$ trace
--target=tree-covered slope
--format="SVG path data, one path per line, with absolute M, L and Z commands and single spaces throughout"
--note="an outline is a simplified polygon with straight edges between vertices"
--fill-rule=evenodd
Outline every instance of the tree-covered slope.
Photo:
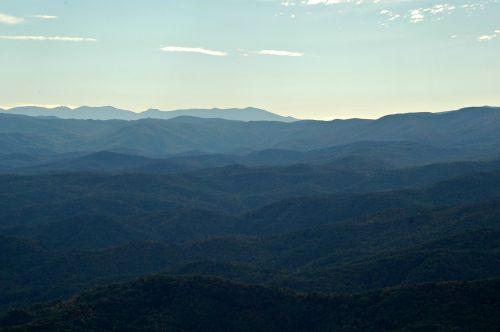
M 0 331 L 24 331 L 93 331 L 289 331 L 460 331 L 497 331 L 500 326 L 500 301 L 500 282 L 496 280 L 467 283 L 443 283 L 391 289 L 361 295 L 327 297 L 316 295 L 302 295 L 266 288 L 233 284 L 223 281 L 198 278 L 176 279 L 159 276 L 136 281 L 128 284 L 103 287 L 72 297 L 68 300 L 43 307 L 9 312 L 0 319 Z
M 131 241 L 154 240 L 174 244 L 190 241 L 196 241 L 227 234 L 237 234 L 267 236 L 292 232 L 392 209 L 413 208 L 429 208 L 444 205 L 453 205 L 498 199 L 500 195 L 500 180 L 498 172 L 468 174 L 439 183 L 427 188 L 358 193 L 332 193 L 346 190 L 344 183 L 357 176 L 348 177 L 346 172 L 337 173 L 306 167 L 292 167 L 272 169 L 250 169 L 235 167 L 226 169 L 207 170 L 203 172 L 168 176 L 140 174 L 72 174 L 29 176 L 0 176 L 0 235 L 34 238 L 52 248 L 98 249 L 127 243 Z M 399 185 L 398 172 L 385 174 L 387 180 L 386 189 Z M 378 174 L 371 183 L 370 176 L 363 176 L 359 183 L 360 189 L 379 182 Z M 415 175 L 413 186 L 422 185 L 421 177 Z M 394 185 L 389 183 L 393 173 Z
M 52 300 L 92 286 L 115 280 L 127 280 L 149 273 L 163 271 L 178 275 L 201 275 L 224 278 L 240 282 L 280 286 L 309 292 L 336 293 L 349 293 L 399 285 L 456 280 L 469 280 L 500 277 L 500 243 L 497 238 L 500 231 L 500 206 L 497 201 L 474 205 L 430 209 L 413 209 L 395 210 L 293 233 L 270 237 L 227 236 L 175 246 L 159 242 L 139 242 L 96 251 L 49 250 L 31 241 L 0 237 L 0 248 L 5 255 L 0 263 L 0 277 L 3 281 L 0 291 L 0 308 Z

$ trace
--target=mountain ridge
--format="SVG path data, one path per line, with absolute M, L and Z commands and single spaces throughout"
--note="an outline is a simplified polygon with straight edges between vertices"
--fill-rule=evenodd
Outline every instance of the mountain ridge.
M 185 116 L 167 120 L 157 119 L 142 119 L 135 121 L 111 120 L 104 121 L 64 119 L 52 117 L 34 117 L 5 113 L 0 113 L 0 134 L 6 137 L 0 141 L 0 148 L 6 151 L 16 152 L 31 151 L 35 148 L 55 153 L 76 152 L 92 152 L 106 150 L 155 157 L 198 151 L 209 154 L 218 153 L 240 154 L 269 149 L 280 149 L 302 151 L 316 150 L 365 141 L 379 142 L 398 141 L 409 141 L 441 148 L 462 149 L 468 151 L 469 155 L 461 160 L 500 156 L 500 108 L 490 107 L 486 111 L 482 108 L 458 110 L 444 115 L 434 115 L 415 118 L 413 115 L 396 115 L 375 120 L 296 121 L 291 123 L 263 121 L 234 121 L 223 119 L 208 119 Z
M 4 110 L 0 109 L 0 113 L 33 116 L 57 117 L 63 119 L 96 120 L 124 120 L 128 121 L 146 119 L 160 119 L 167 120 L 182 116 L 188 116 L 202 118 L 216 118 L 237 121 L 266 121 L 289 122 L 297 121 L 297 119 L 278 115 L 262 109 L 250 107 L 242 108 L 233 108 L 223 109 L 219 108 L 205 109 L 185 109 L 166 111 L 155 109 L 151 109 L 141 112 L 134 112 L 109 106 L 96 107 L 82 106 L 75 108 L 71 108 L 63 106 L 52 108 L 48 108 L 36 106 L 21 106 Z
M 150 108 L 141 112 L 136 112 L 111 106 L 87 106 L 83 105 L 78 107 L 59 106 L 55 107 L 31 106 L 18 106 L 4 109 L 0 108 L 0 113 L 32 116 L 57 117 L 62 119 L 91 120 L 130 120 L 153 119 L 161 119 L 166 120 L 184 116 L 208 119 L 223 119 L 235 121 L 269 121 L 286 122 L 305 121 L 342 122 L 346 123 L 353 122 L 367 122 L 385 119 L 395 119 L 403 117 L 411 117 L 423 119 L 435 116 L 445 116 L 459 113 L 466 114 L 472 112 L 482 111 L 482 113 L 500 110 L 500 107 L 487 105 L 481 106 L 469 106 L 453 110 L 437 112 L 419 112 L 387 114 L 374 119 L 358 118 L 354 117 L 345 119 L 319 120 L 315 119 L 298 119 L 291 116 L 284 116 L 276 114 L 266 110 L 254 107 L 234 108 L 192 108 L 169 110 L 163 110 L 154 108 Z

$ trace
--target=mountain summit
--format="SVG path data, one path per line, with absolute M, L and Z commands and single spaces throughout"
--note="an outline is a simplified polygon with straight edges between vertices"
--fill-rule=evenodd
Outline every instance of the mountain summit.
M 159 119 L 169 119 L 180 116 L 187 116 L 203 118 L 216 118 L 239 121 L 268 121 L 291 122 L 296 121 L 296 119 L 291 117 L 285 117 L 257 108 L 248 107 L 243 109 L 236 108 L 228 109 L 222 109 L 218 108 L 210 109 L 190 109 L 171 111 L 167 112 L 154 109 L 151 109 L 141 114 L 143 117 Z

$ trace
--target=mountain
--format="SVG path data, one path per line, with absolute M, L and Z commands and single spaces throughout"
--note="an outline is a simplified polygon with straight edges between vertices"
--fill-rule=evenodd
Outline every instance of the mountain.
M 185 112 L 173 119 L 85 120 L 0 113 L 0 324 L 0 331 L 306 331 L 498 331 L 498 301 L 500 270 L 500 108 L 482 107 L 435 114 L 427 113 L 392 115 L 375 120 L 311 121 L 242 121 L 195 117 Z M 93 110 L 78 109 L 77 114 L 90 114 Z
M 176 117 L 185 116 L 203 118 L 216 118 L 237 121 L 266 121 L 289 122 L 297 121 L 297 119 L 290 117 L 284 117 L 261 109 L 248 107 L 250 108 L 238 109 L 221 109 L 217 108 L 211 109 L 192 109 L 169 111 L 163 111 L 152 109 L 146 111 L 140 114 L 140 118 L 167 119 L 171 119 Z
M 240 109 L 236 108 L 228 109 L 221 109 L 217 108 L 211 109 L 192 109 L 169 111 L 163 111 L 152 109 L 139 113 L 129 111 L 108 106 L 102 107 L 92 107 L 84 106 L 73 109 L 66 107 L 49 108 L 30 106 L 12 108 L 8 110 L 0 110 L 0 113 L 34 116 L 51 116 L 63 119 L 102 120 L 125 120 L 154 119 L 170 119 L 182 116 L 186 116 L 202 118 L 215 118 L 239 121 L 267 121 L 290 122 L 296 121 L 296 119 L 289 117 L 285 117 L 263 110 L 255 108 L 250 108 Z
M 494 158 L 500 155 L 500 108 L 483 107 L 458 110 L 454 112 L 395 115 L 373 120 L 299 121 L 289 123 L 260 121 L 254 122 L 231 121 L 220 119 L 206 119 L 184 116 L 168 120 L 148 119 L 133 121 L 112 120 L 108 121 L 78 120 L 67 120 L 55 118 L 31 117 L 1 113 L 0 118 L 0 131 L 2 150 L 20 153 L 57 153 L 110 151 L 154 157 L 162 157 L 195 151 L 207 154 L 217 153 L 230 154 L 239 154 L 270 149 L 291 150 L 304 152 L 363 142 L 412 142 L 422 145 L 416 156 L 427 150 L 434 156 L 440 151 L 446 151 L 445 155 L 454 156 L 453 160 L 465 159 Z M 397 158 L 399 154 L 393 146 L 393 156 Z
M 115 108 L 110 106 L 100 107 L 90 107 L 84 106 L 73 109 L 72 108 L 64 107 L 49 108 L 33 106 L 22 106 L 9 109 L 2 112 L 8 114 L 24 115 L 38 117 L 55 117 L 63 119 L 77 119 L 110 120 L 114 119 L 127 120 L 135 120 L 139 119 L 136 113 L 129 111 Z
M 75 296 L 61 302 L 26 310 L 17 310 L 6 313 L 0 319 L 0 331 L 8 332 L 49 331 L 193 331 L 308 331 L 312 332 L 331 331 L 473 331 L 496 331 L 500 326 L 499 310 L 500 282 L 495 280 L 461 283 L 451 282 L 398 288 L 352 296 L 336 296 L 304 295 L 261 287 L 239 285 L 220 280 L 197 278 L 171 278 L 162 276 L 139 279 L 131 283 L 98 288 Z

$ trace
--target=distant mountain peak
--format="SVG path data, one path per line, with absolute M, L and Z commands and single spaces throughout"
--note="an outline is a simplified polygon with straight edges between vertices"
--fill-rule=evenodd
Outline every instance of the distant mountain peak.
M 129 111 L 117 108 L 113 106 L 108 105 L 104 106 L 93 107 L 91 106 L 82 105 L 74 109 L 75 111 L 80 110 L 98 109 L 99 110 L 111 110 L 124 111 L 131 112 Z

